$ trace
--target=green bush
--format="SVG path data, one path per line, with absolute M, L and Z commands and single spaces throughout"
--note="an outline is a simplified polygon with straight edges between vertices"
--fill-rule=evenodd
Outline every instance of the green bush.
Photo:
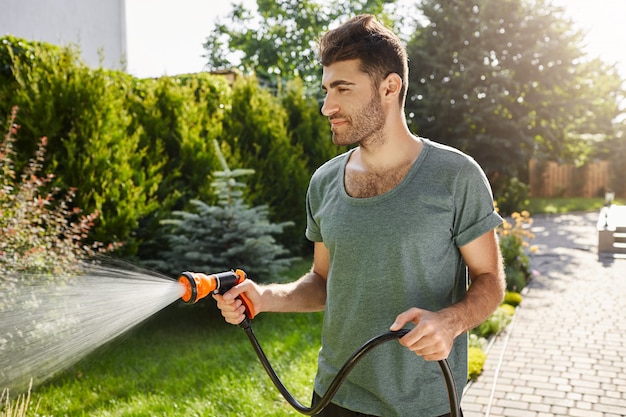
M 224 122 L 224 134 L 223 141 L 228 147 L 232 163 L 252 169 L 258 174 L 250 179 L 246 192 L 252 205 L 267 205 L 269 209 L 269 218 L 273 221 L 292 221 L 296 226 L 277 238 L 281 243 L 294 253 L 299 253 L 304 243 L 303 231 L 306 223 L 306 213 L 304 207 L 304 200 L 309 178 L 306 161 L 301 144 L 291 142 L 287 128 L 287 113 L 280 105 L 277 99 L 259 86 L 255 78 L 246 78 L 236 82 L 233 88 L 232 106 L 228 112 Z
M 517 292 L 506 291 L 504 298 L 503 303 L 515 307 L 519 306 L 523 300 L 523 298 L 521 294 Z
M 505 270 L 508 291 L 519 292 L 526 286 L 531 276 L 531 270 L 529 253 L 536 252 L 536 247 L 530 246 L 530 240 L 535 238 L 528 228 L 532 223 L 532 219 L 528 211 L 522 211 L 521 213 L 513 212 L 511 216 L 512 223 L 505 219 L 501 225 L 496 230 L 499 236 L 499 244 L 502 254 Z
M 170 216 L 172 211 L 190 208 L 189 201 L 195 199 L 214 203 L 214 198 L 211 186 L 211 173 L 219 164 L 211 143 L 222 135 L 222 126 L 225 110 L 229 102 L 230 88 L 222 77 L 205 74 L 198 74 L 194 76 L 165 77 L 135 81 L 134 92 L 129 98 L 130 111 L 133 115 L 130 130 L 139 132 L 141 148 L 147 152 L 146 169 L 156 170 L 159 181 L 155 189 L 158 207 L 139 219 L 139 225 L 132 236 L 138 243 L 137 255 L 139 259 L 150 259 L 168 245 L 160 234 L 159 222 Z
M 47 141 L 46 137 L 41 138 L 34 156 L 17 179 L 13 159 L 15 153 L 13 145 L 19 127 L 16 123 L 17 107 L 15 107 L 9 119 L 9 128 L 0 147 L 0 276 L 6 278 L 0 282 L 7 285 L 11 282 L 5 277 L 10 273 L 49 274 L 53 275 L 73 268 L 78 262 L 92 257 L 99 253 L 112 251 L 118 245 L 114 244 L 105 245 L 97 241 L 86 245 L 85 240 L 89 231 L 98 217 L 98 212 L 83 215 L 78 207 L 72 207 L 75 190 L 64 190 L 48 187 L 55 176 L 51 174 L 40 176 L 46 149 Z M 4 284 L 1 293 L 6 295 Z
M 513 318 L 515 308 L 509 305 L 503 304 L 498 307 L 494 313 L 486 320 L 474 329 L 471 332 L 480 337 L 488 338 L 499 333 L 506 328 Z
M 22 135 L 16 146 L 16 166 L 23 167 L 35 149 L 37 138 L 47 135 L 50 145 L 42 172 L 55 172 L 54 185 L 64 188 L 74 185 L 78 188 L 75 201 L 86 210 L 100 212 L 100 222 L 89 232 L 93 240 L 117 240 L 125 243 L 118 255 L 148 259 L 163 248 L 163 238 L 158 235 L 160 220 L 169 217 L 172 211 L 190 209 L 190 200 L 197 199 L 212 204 L 211 173 L 220 167 L 210 143 L 219 140 L 229 164 L 253 168 L 257 175 L 251 179 L 247 191 L 252 205 L 267 205 L 272 222 L 293 221 L 295 225 L 276 238 L 294 253 L 300 252 L 306 241 L 302 232 L 305 222 L 304 197 L 312 170 L 336 151 L 330 141 L 319 140 L 328 135 L 328 127 L 315 100 L 301 97 L 295 84 L 280 99 L 259 86 L 255 78 L 240 77 L 232 87 L 224 77 L 203 73 L 153 79 L 137 79 L 121 72 L 89 68 L 79 59 L 79 50 L 3 36 L 0 46 L 0 108 L 12 101 L 22 109 Z
M 132 93 L 133 78 L 121 72 L 90 68 L 80 61 L 78 51 L 69 47 L 57 48 L 42 44 L 31 44 L 28 54 L 13 55 L 10 43 L 3 43 L 3 52 L 11 57 L 11 75 L 0 79 L 0 103 L 13 102 L 20 108 L 22 131 L 16 147 L 20 159 L 16 161 L 18 167 L 25 165 L 26 156 L 33 153 L 39 137 L 48 137 L 49 149 L 42 171 L 56 174 L 52 184 L 63 189 L 77 187 L 75 202 L 87 211 L 101 213 L 100 222 L 89 233 L 93 240 L 126 242 L 125 252 L 131 253 L 136 250 L 128 239 L 139 224 L 137 220 L 158 206 L 153 196 L 154 188 L 160 181 L 159 174 L 146 163 L 146 150 L 139 147 L 139 132 L 129 130 L 131 116 L 127 110 L 126 98 Z
M 487 356 L 481 348 L 477 347 L 469 347 L 468 354 L 468 380 L 473 380 L 477 378 L 482 372 Z
M 474 379 L 481 373 L 486 357 L 484 351 L 488 343 L 488 339 L 502 332 L 511 322 L 515 313 L 515 307 L 521 303 L 522 299 L 520 293 L 511 292 L 507 292 L 503 302 L 490 317 L 478 326 L 469 332 L 469 371 L 468 380 Z
M 148 152 L 150 162 L 158 167 L 160 173 L 157 194 L 161 209 L 164 207 L 181 209 L 188 199 L 199 198 L 204 200 L 212 197 L 210 182 L 211 172 L 220 165 L 211 142 L 222 136 L 223 132 L 222 124 L 230 98 L 229 88 L 223 78 L 206 74 L 198 74 L 194 76 L 174 77 L 163 77 L 156 79 L 139 80 L 135 82 L 133 92 L 129 99 L 130 111 L 133 115 L 131 130 L 140 132 L 140 147 Z
M 529 202 L 529 198 L 530 194 L 529 190 L 529 186 L 521 181 L 516 177 L 503 179 L 502 181 L 494 181 L 493 186 L 498 207 L 503 215 L 510 215 L 516 211 L 518 207 L 525 207 Z
M 194 211 L 175 211 L 172 218 L 162 221 L 167 231 L 165 235 L 169 245 L 160 255 L 159 259 L 147 263 L 171 275 L 187 270 L 210 273 L 233 269 L 243 269 L 257 281 L 274 280 L 276 275 L 289 267 L 294 258 L 285 257 L 289 252 L 275 240 L 274 236 L 282 233 L 284 228 L 293 225 L 290 221 L 278 224 L 269 222 L 267 205 L 251 207 L 243 201 L 245 185 L 237 179 L 254 172 L 246 169 L 230 170 L 222 157 L 223 171 L 214 172 L 215 180 L 212 184 L 219 203 L 213 206 L 198 200 L 192 200 Z

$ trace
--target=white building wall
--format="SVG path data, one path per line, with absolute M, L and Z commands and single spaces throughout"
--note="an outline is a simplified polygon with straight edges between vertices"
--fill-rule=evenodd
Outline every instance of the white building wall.
M 29 40 L 40 41 L 63 46 L 71 44 L 78 46 L 87 65 L 94 67 L 103 67 L 113 69 L 125 69 L 126 55 L 126 33 L 125 0 L 0 0 L 0 35 L 11 35 Z

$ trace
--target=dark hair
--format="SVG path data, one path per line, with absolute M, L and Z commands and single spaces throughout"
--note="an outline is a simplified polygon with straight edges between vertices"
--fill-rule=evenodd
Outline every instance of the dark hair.
M 400 103 L 403 103 L 407 92 L 408 82 L 408 60 L 406 50 L 398 36 L 377 20 L 375 16 L 368 14 L 363 14 L 355 17 L 325 34 L 320 41 L 318 51 L 320 62 L 323 66 L 328 66 L 334 63 L 347 60 L 359 59 L 361 63 L 360 70 L 368 75 L 373 79 L 376 86 L 391 73 L 396 73 L 402 78 L 402 85 L 400 93 Z

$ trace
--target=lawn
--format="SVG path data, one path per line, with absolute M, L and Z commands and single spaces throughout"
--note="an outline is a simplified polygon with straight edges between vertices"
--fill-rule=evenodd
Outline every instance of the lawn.
M 604 198 L 581 198 L 573 197 L 571 198 L 531 198 L 528 205 L 522 208 L 528 210 L 532 215 L 539 214 L 554 214 L 574 212 L 599 211 L 605 203 Z M 626 204 L 626 200 L 622 199 L 618 199 L 613 203 L 618 204 Z
M 266 416 L 299 416 L 284 402 L 263 370 L 242 330 L 212 316 L 218 313 L 208 306 L 169 308 L 132 334 L 86 359 L 46 386 L 38 388 L 33 394 L 40 401 L 39 414 L 47 416 L 201 416 L 258 416 L 261 409 Z M 310 399 L 318 349 L 319 315 L 270 315 L 258 318 L 254 323 L 255 332 L 277 372 L 296 397 L 306 405 Z M 310 333 L 302 334 L 303 329 L 309 329 Z

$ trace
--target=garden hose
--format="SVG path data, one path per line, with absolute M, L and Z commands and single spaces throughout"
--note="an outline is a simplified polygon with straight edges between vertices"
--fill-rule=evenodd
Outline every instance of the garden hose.
M 318 414 L 329 404 L 343 382 L 361 358 L 376 347 L 388 341 L 397 339 L 407 334 L 409 330 L 405 329 L 393 332 L 386 332 L 369 340 L 353 353 L 344 364 L 331 383 L 328 389 L 319 402 L 314 407 L 307 407 L 303 405 L 290 394 L 273 369 L 253 332 L 250 324 L 250 320 L 246 318 L 239 326 L 245 331 L 259 359 L 273 383 L 288 403 L 295 409 L 302 414 L 310 416 Z M 459 403 L 454 378 L 447 360 L 438 361 L 445 380 L 450 406 L 450 417 L 459 417 Z
M 247 298 L 242 298 L 246 311 L 246 317 L 239 325 L 246 333 L 262 365 L 272 381 L 281 394 L 290 405 L 301 414 L 312 416 L 320 413 L 329 404 L 341 385 L 361 358 L 373 349 L 385 342 L 401 338 L 410 331 L 405 329 L 387 332 L 373 338 L 366 342 L 348 358 L 331 383 L 328 389 L 317 404 L 311 407 L 305 406 L 292 396 L 275 372 L 259 343 L 252 329 L 250 320 L 254 315 L 253 310 L 249 309 L 252 305 Z M 245 272 L 238 270 L 209 275 L 187 272 L 182 273 L 179 279 L 180 283 L 185 286 L 185 295 L 181 298 L 188 303 L 194 303 L 212 292 L 218 292 L 222 294 L 245 279 Z M 450 417 L 459 417 L 459 402 L 453 375 L 448 362 L 446 359 L 438 361 L 443 375 L 448 393 L 448 398 L 450 405 Z

